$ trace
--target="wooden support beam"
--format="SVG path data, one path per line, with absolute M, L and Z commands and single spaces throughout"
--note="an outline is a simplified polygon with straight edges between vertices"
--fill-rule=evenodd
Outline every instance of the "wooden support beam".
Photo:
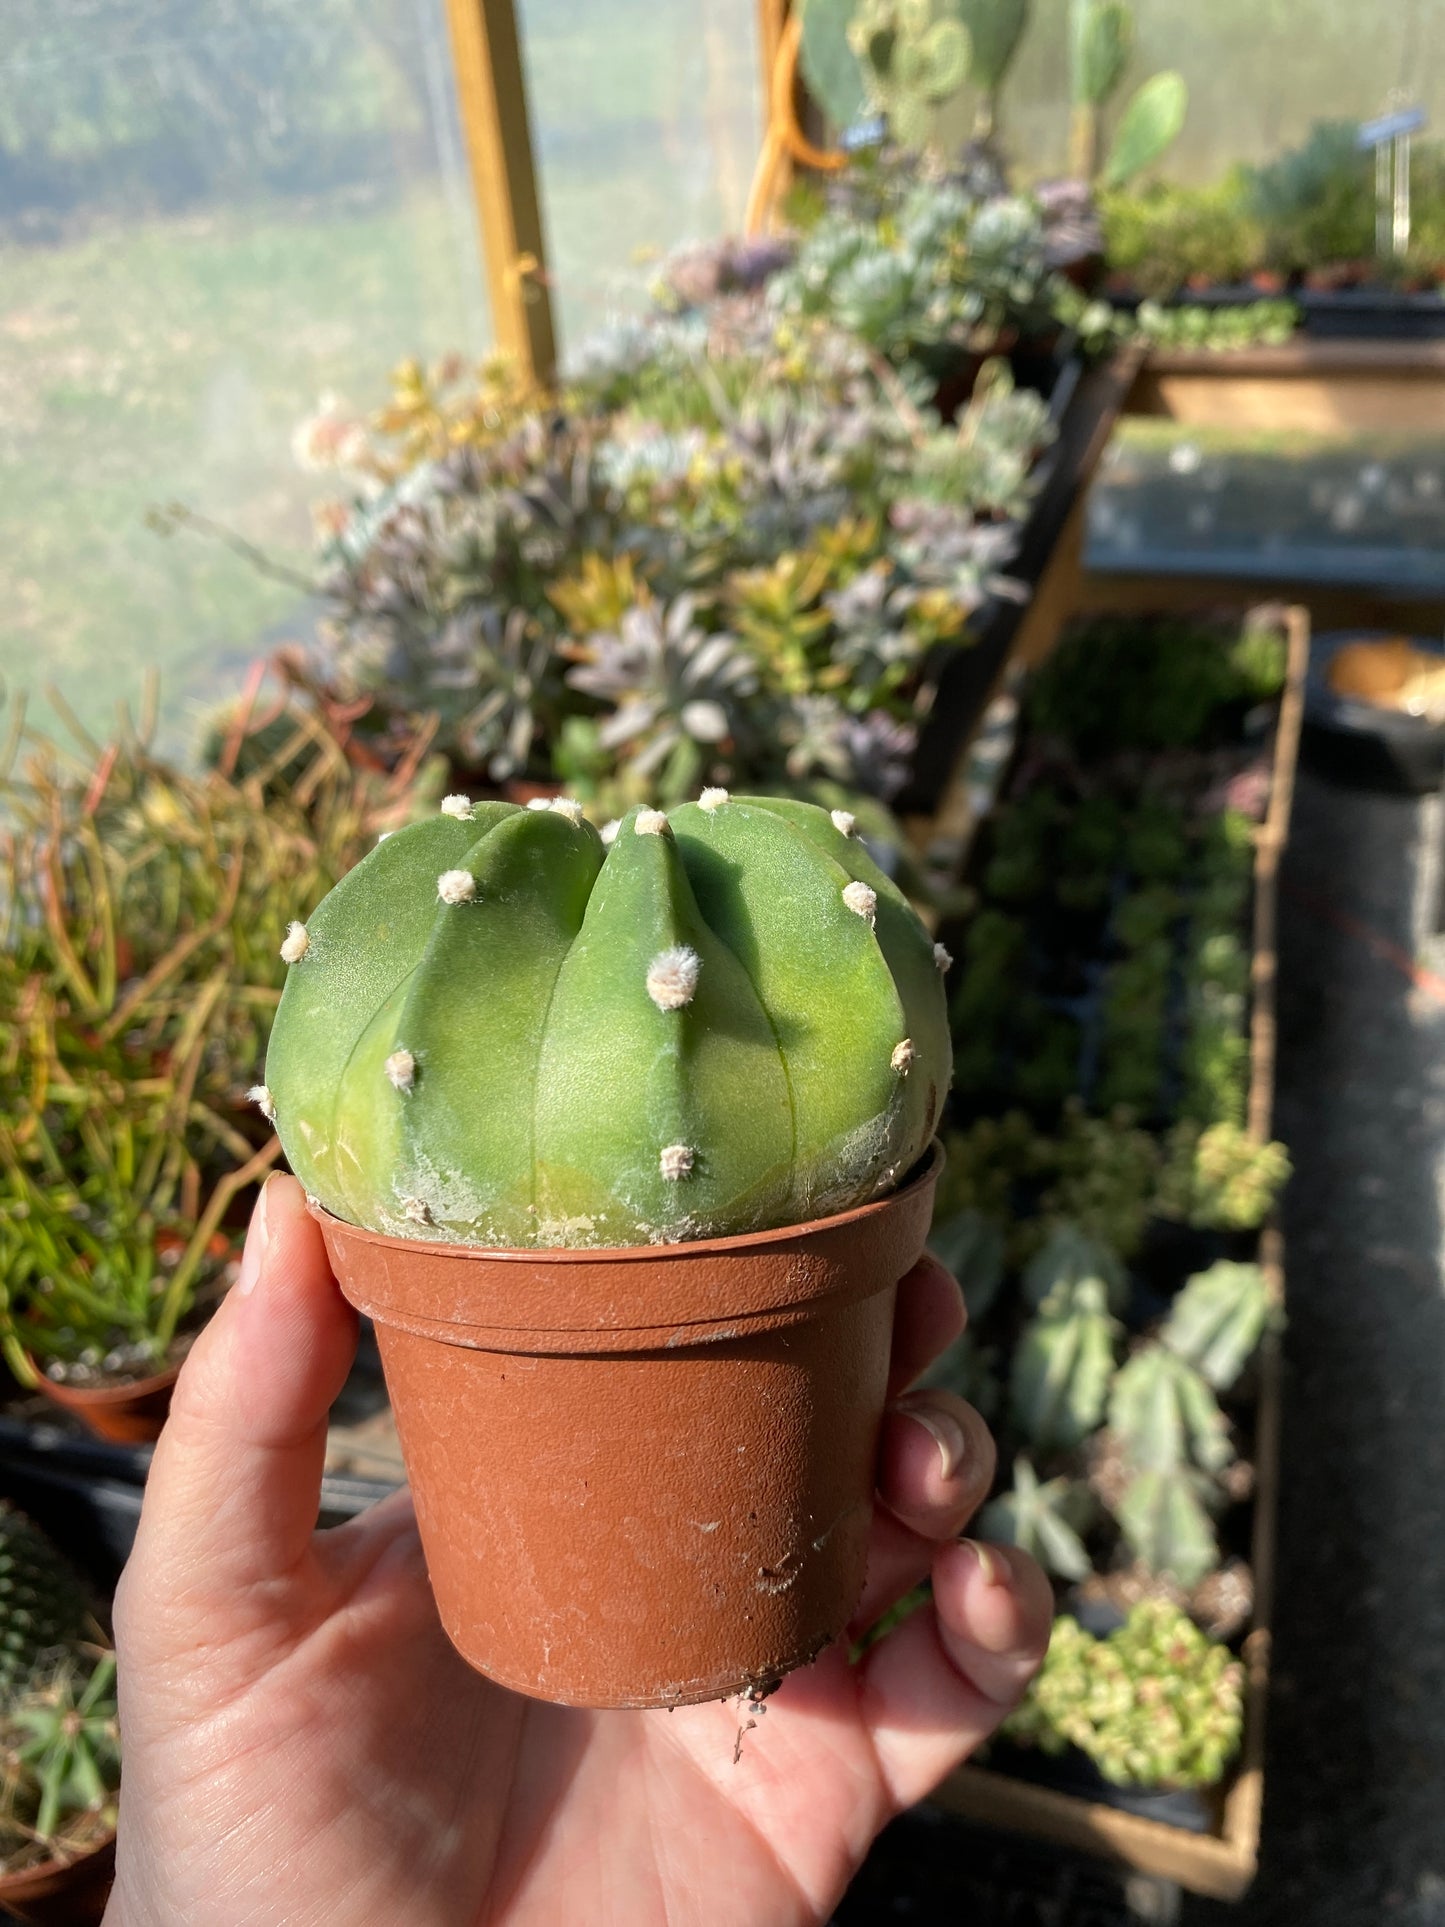
M 1321 432 L 1445 431 L 1445 342 L 1305 341 L 1234 351 L 1154 351 L 1141 368 L 1125 406 L 1125 414 L 1164 417 L 1184 425 Z
M 527 374 L 549 381 L 555 367 L 556 347 L 530 123 L 514 0 L 446 0 L 460 115 L 466 139 L 481 234 L 497 346 Z

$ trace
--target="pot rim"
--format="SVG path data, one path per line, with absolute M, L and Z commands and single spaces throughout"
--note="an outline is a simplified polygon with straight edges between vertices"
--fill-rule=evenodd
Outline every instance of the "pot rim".
M 37 1392 L 61 1404 L 73 1403 L 112 1406 L 147 1397 L 174 1385 L 181 1369 L 179 1362 L 147 1377 L 109 1385 L 80 1386 L 50 1379 L 41 1360 L 27 1353 L 37 1376 Z
M 377 1323 L 452 1345 L 517 1354 L 633 1353 L 736 1340 L 803 1322 L 892 1286 L 923 1247 L 943 1153 L 935 1139 L 899 1190 L 820 1220 L 707 1240 L 628 1247 L 507 1249 L 402 1238 L 350 1226 L 313 1202 L 308 1207 L 323 1232 L 334 1274 L 350 1303 Z M 896 1263 L 903 1245 L 913 1245 L 907 1263 Z
M 334 1215 L 318 1199 L 306 1198 L 308 1213 L 322 1225 L 338 1227 L 342 1233 L 371 1246 L 409 1256 L 484 1260 L 489 1263 L 570 1264 L 677 1262 L 680 1254 L 688 1257 L 741 1252 L 847 1227 L 887 1211 L 937 1179 L 945 1159 L 942 1144 L 935 1137 L 899 1187 L 863 1204 L 823 1218 L 703 1240 L 625 1246 L 561 1247 L 496 1247 L 455 1241 L 414 1239 L 375 1232 Z

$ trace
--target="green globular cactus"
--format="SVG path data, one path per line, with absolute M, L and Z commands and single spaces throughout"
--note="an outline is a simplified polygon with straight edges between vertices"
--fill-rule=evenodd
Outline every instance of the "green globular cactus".
M 932 1137 L 951 1072 L 941 954 L 901 893 L 870 859 L 845 812 L 712 790 L 671 813 L 632 811 L 607 846 L 568 798 L 527 808 L 449 796 L 439 814 L 394 833 L 365 857 L 288 938 L 290 969 L 257 1099 L 273 1118 L 294 1172 L 337 1217 L 383 1233 L 499 1247 L 590 1247 L 685 1241 L 807 1221 L 887 1193 L 920 1157 Z
M 1039 1452 L 1076 1446 L 1102 1422 L 1115 1365 L 1115 1347 L 1121 1328 L 1109 1312 L 1108 1286 L 1101 1276 L 1062 1277 L 1045 1298 L 1036 1317 L 1025 1327 L 1014 1353 L 1009 1383 L 1013 1417 L 1024 1435 Z
M 970 71 L 970 36 L 953 7 L 934 0 L 863 0 L 848 29 L 848 41 L 859 61 L 871 104 L 886 116 L 892 138 L 903 148 L 918 149 L 927 143 L 934 111 L 962 87 Z
M 0 1711 L 7 1711 L 45 1675 L 56 1651 L 83 1637 L 88 1623 L 88 1608 L 84 1583 L 46 1536 L 9 1503 L 0 1499 Z
M 1228 1391 L 1237 1381 L 1276 1314 L 1276 1305 L 1264 1273 L 1258 1265 L 1221 1261 L 1190 1279 L 1176 1298 L 1159 1334 L 1164 1345 L 1191 1366 L 1217 1391 Z
M 977 1527 L 984 1538 L 1010 1543 L 1030 1553 L 1049 1573 L 1066 1580 L 1081 1581 L 1092 1569 L 1092 1561 L 1080 1535 L 1085 1530 L 1094 1511 L 1093 1497 L 1085 1483 L 1061 1477 L 1041 1482 L 1031 1461 L 1022 1455 L 1015 1461 L 1013 1487 L 986 1506 Z
M 1046 1661 L 1024 1700 L 1000 1730 L 1007 1739 L 1057 1755 L 1070 1743 L 1085 1752 L 1107 1779 L 1116 1784 L 1159 1788 L 1212 1786 L 1223 1777 L 1238 1750 L 1243 1726 L 1244 1668 L 1227 1647 L 1210 1641 L 1178 1608 L 1164 1600 L 1145 1599 L 1132 1609 L 1126 1623 L 1103 1640 L 1093 1637 L 1068 1615 L 1056 1620 Z

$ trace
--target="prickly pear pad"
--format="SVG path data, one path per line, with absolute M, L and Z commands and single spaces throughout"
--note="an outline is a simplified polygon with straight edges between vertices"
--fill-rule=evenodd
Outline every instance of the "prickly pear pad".
M 870 859 L 847 817 L 803 803 L 711 793 L 670 813 L 634 810 L 607 849 L 574 804 L 528 809 L 449 797 L 440 814 L 388 836 L 321 903 L 288 945 L 294 957 L 271 1039 L 264 1090 L 293 1171 L 338 1218 L 388 1234 L 506 1248 L 588 1247 L 680 1242 L 806 1222 L 889 1192 L 923 1153 L 932 1135 L 951 1069 L 943 985 L 931 940 L 904 897 Z

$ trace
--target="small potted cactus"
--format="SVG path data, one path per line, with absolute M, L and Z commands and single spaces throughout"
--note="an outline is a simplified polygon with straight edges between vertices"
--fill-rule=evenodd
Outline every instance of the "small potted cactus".
M 523 1693 L 579 1705 L 672 1705 L 761 1688 L 813 1657 L 845 1627 L 861 1591 L 895 1284 L 923 1251 L 939 1159 L 932 1140 L 951 1071 L 941 952 L 840 811 L 713 790 L 670 813 L 636 809 L 604 840 L 570 799 L 540 799 L 528 808 L 458 798 L 380 843 L 285 940 L 289 974 L 257 1095 L 312 1200 L 342 1290 L 376 1325 L 433 1586 L 449 1636 L 477 1668 Z

